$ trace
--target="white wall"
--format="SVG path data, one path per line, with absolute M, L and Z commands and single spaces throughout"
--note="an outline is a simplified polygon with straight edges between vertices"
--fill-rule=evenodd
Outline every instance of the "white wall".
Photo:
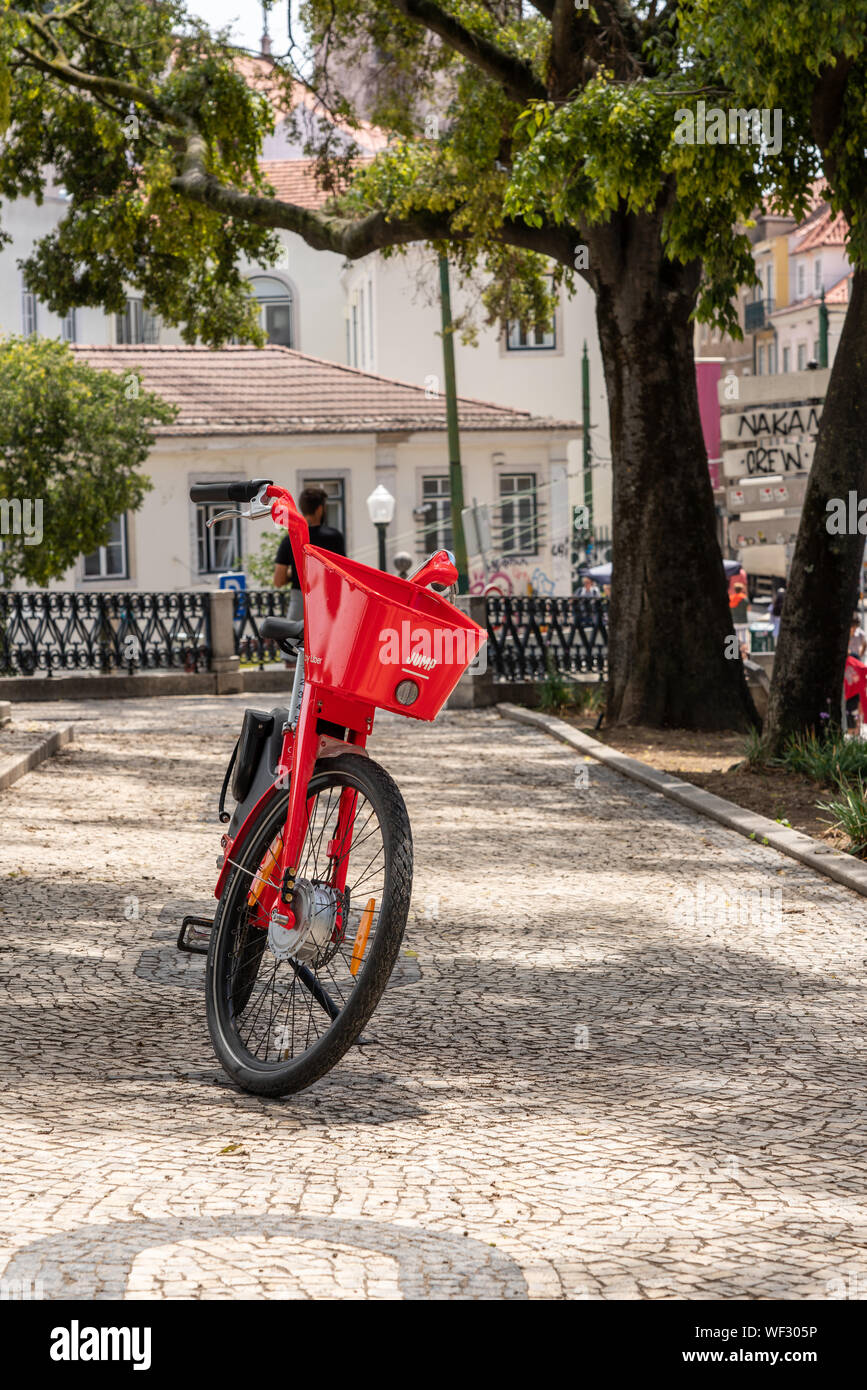
M 571 299 L 562 291 L 557 322 L 557 348 L 509 351 L 497 329 L 482 327 L 475 347 L 455 339 L 457 394 L 529 411 L 535 415 L 563 420 L 581 421 L 581 357 L 586 340 L 590 364 L 592 442 L 594 455 L 601 465 L 593 470 L 595 522 L 611 526 L 611 482 L 607 403 L 595 318 L 595 296 L 580 279 Z M 442 390 L 443 367 L 437 260 L 419 247 L 387 259 L 377 254 L 347 266 L 343 276 L 349 306 L 354 295 L 364 304 L 366 326 L 373 306 L 373 350 L 360 357 L 358 365 L 382 375 L 424 386 Z M 573 501 L 583 501 L 580 444 L 570 448 L 569 467 Z M 453 270 L 451 287 L 453 314 L 458 317 L 468 309 L 468 296 L 462 292 Z M 485 494 L 478 501 L 494 500 Z
M 4 201 L 0 215 L 3 230 L 11 235 L 12 241 L 0 248 L 0 333 L 7 335 L 21 334 L 23 330 L 22 307 L 22 277 L 17 263 L 30 255 L 37 240 L 50 233 L 65 214 L 66 200 L 56 194 L 48 194 L 39 206 L 31 199 Z M 80 308 L 76 310 L 76 341 L 103 345 L 113 341 L 112 322 L 100 309 Z M 61 330 L 60 319 L 42 304 L 37 304 L 37 333 L 47 337 L 59 337 Z
M 138 512 L 128 517 L 129 578 L 125 580 L 85 579 L 81 561 L 51 587 L 102 590 L 168 590 L 216 586 L 217 576 L 198 574 L 195 511 L 187 496 L 190 483 L 217 478 L 271 477 L 297 495 L 305 481 L 328 477 L 344 478 L 347 509 L 346 541 L 349 555 L 373 566 L 377 563 L 377 536 L 367 514 L 366 499 L 378 483 L 384 483 L 398 501 L 386 541 L 389 567 L 396 552 L 403 549 L 422 559 L 417 546 L 418 526 L 412 511 L 421 498 L 421 477 L 447 471 L 446 437 L 443 431 L 402 436 L 398 443 L 369 434 L 317 436 L 159 439 L 143 469 L 155 484 Z M 461 437 L 467 495 L 496 495 L 498 472 L 534 469 L 541 500 L 539 553 L 507 566 L 515 592 L 525 592 L 528 579 L 544 592 L 568 592 L 568 571 L 552 552 L 552 542 L 562 558 L 562 543 L 568 532 L 569 516 L 558 495 L 557 482 L 565 467 L 565 439 L 554 432 L 470 432 Z M 244 554 L 255 554 L 271 523 L 240 523 Z
M 814 304 L 779 312 L 773 318 L 778 337 L 778 373 L 783 371 L 783 350 L 789 348 L 789 372 L 798 371 L 798 345 L 806 345 L 807 362 L 813 359 L 816 341 L 819 337 L 819 306 Z M 828 364 L 832 367 L 839 343 L 845 317 L 845 306 L 829 305 Z
M 281 280 L 293 296 L 294 346 L 296 350 L 331 361 L 346 362 L 345 301 L 341 279 L 342 257 L 330 252 L 315 251 L 296 234 L 282 231 L 278 234 L 284 249 L 276 267 L 263 267 L 244 261 L 241 268 L 247 276 L 262 275 Z
M 348 266 L 339 255 L 314 251 L 295 233 L 279 233 L 285 251 L 276 267 L 243 266 L 245 272 L 279 278 L 293 295 L 296 348 L 327 360 L 347 362 L 347 324 L 354 298 L 363 299 L 365 320 L 358 364 L 370 371 L 423 386 L 433 377 L 435 391 L 442 388 L 442 352 L 436 259 L 419 248 L 387 260 L 377 255 Z M 457 385 L 461 395 L 527 410 L 538 416 L 580 421 L 581 411 L 581 355 L 586 338 L 590 357 L 592 438 L 595 456 L 603 465 L 593 470 L 595 523 L 610 526 L 610 477 L 607 411 L 591 293 L 581 281 L 573 297 L 560 296 L 556 350 L 508 351 L 498 331 L 482 327 L 477 347 L 456 342 Z M 178 527 L 172 511 L 178 500 L 177 478 L 199 461 L 230 467 L 236 458 L 249 463 L 251 443 L 189 440 L 175 447 L 172 471 L 162 465 L 166 445 L 160 442 L 148 465 L 157 489 L 129 525 L 134 588 L 174 588 L 189 585 L 192 552 L 188 536 L 168 542 Z M 14 239 L 0 254 L 0 332 L 21 333 L 21 276 L 14 264 L 65 215 L 65 200 L 51 194 L 39 208 L 30 198 L 4 206 L 3 223 Z M 580 432 L 549 457 L 547 442 L 539 454 L 539 434 L 503 431 L 488 453 L 505 451 L 510 471 L 534 468 L 540 480 L 554 461 L 559 465 L 557 535 L 568 534 L 572 504 L 583 502 Z M 497 502 L 496 468 L 478 458 L 477 436 L 463 437 L 466 501 Z M 114 320 L 97 308 L 76 311 L 76 342 L 104 344 L 114 342 Z M 422 500 L 415 461 L 407 468 L 404 445 L 400 445 L 402 498 L 411 479 L 406 517 L 399 522 L 404 548 L 413 549 L 416 526 L 410 510 Z M 447 471 L 445 435 L 415 436 L 410 450 L 413 460 L 424 455 L 424 468 Z M 352 474 L 354 490 L 364 471 L 356 451 L 362 446 L 358 438 L 328 445 L 338 468 Z M 376 482 L 372 473 L 351 505 L 351 528 L 370 529 L 362 502 Z M 60 320 L 39 304 L 36 331 L 46 336 L 60 336 Z M 303 443 L 306 457 L 321 461 L 326 444 L 311 437 Z M 453 284 L 453 310 L 459 315 L 466 307 L 466 296 Z M 160 343 L 180 342 L 179 332 L 161 326 Z M 63 581 L 85 584 L 80 566 Z M 291 456 L 302 446 L 295 441 L 280 444 Z M 270 460 L 274 458 L 274 444 L 261 446 Z M 271 469 L 246 467 L 246 477 Z

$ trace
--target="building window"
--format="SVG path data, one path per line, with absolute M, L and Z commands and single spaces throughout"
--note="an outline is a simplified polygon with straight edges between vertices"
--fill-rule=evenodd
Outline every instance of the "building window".
M 507 349 L 511 351 L 538 350 L 550 350 L 556 348 L 556 312 L 551 326 L 548 330 L 523 324 L 514 319 L 508 323 L 507 334 Z
M 768 345 L 768 374 L 773 375 L 777 373 L 777 343 L 772 341 Z
M 112 521 L 108 542 L 83 558 L 83 573 L 85 578 L 114 579 L 128 579 L 127 556 L 127 524 L 125 515 Z
M 796 285 L 797 283 L 796 297 L 800 299 L 804 298 L 806 293 L 806 267 L 803 262 L 799 262 L 797 266 L 796 275 Z
M 294 345 L 293 297 L 283 282 L 275 277 L 253 277 L 249 283 L 260 306 L 260 323 L 270 343 L 290 347 Z
M 69 343 L 76 343 L 76 320 L 75 309 L 71 308 L 67 314 L 61 319 L 61 341 Z
M 538 530 L 536 477 L 535 473 L 500 474 L 499 484 L 501 535 L 501 555 L 506 556 L 532 555 L 538 553 Z
M 801 371 L 806 369 L 807 355 L 807 347 L 806 343 L 799 343 L 797 346 L 797 369 Z
M 813 360 L 818 364 L 820 357 L 820 340 L 816 338 L 813 345 Z
M 421 508 L 423 512 L 418 540 L 418 548 L 421 554 L 427 555 L 442 549 L 453 550 L 453 542 L 451 515 L 450 483 L 448 474 L 423 475 Z
M 773 305 L 774 297 L 774 267 L 773 263 L 769 263 L 766 268 L 765 277 L 766 295 L 769 305 Z
M 528 323 L 523 325 L 517 320 L 508 321 L 506 336 L 506 346 L 509 351 L 551 350 L 556 348 L 557 315 L 555 310 L 550 327 L 544 330 Z M 553 278 L 548 276 L 548 291 L 553 293 Z
M 159 341 L 159 327 L 157 317 L 144 309 L 141 299 L 129 298 L 125 310 L 115 316 L 116 324 L 116 344 L 121 345 L 155 344 Z
M 784 347 L 782 351 L 782 369 L 783 373 L 788 373 L 790 369 L 790 347 Z
M 35 294 L 22 286 L 21 300 L 22 314 L 22 332 L 24 336 L 34 336 L 37 331 L 37 302 Z
M 814 263 L 814 290 L 816 294 L 820 294 L 822 287 L 822 262 L 821 258 L 817 258 Z
M 305 476 L 302 481 L 302 489 L 313 487 L 321 488 L 327 495 L 327 499 L 322 523 L 339 530 L 345 539 L 346 533 L 346 513 L 345 480 L 341 478 L 321 478 L 313 476 Z
M 225 517 L 209 529 L 206 523 L 210 518 L 226 508 L 224 503 L 211 506 L 200 506 L 196 508 L 197 546 L 197 557 L 198 573 L 203 575 L 235 570 L 239 568 L 241 559 L 241 544 L 240 519 L 236 517 Z
M 764 368 L 765 350 L 763 345 L 759 345 L 757 351 L 757 375 L 764 375 Z

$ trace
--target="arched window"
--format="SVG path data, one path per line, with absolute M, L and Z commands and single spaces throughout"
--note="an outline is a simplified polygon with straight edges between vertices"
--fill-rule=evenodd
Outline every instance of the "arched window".
M 294 342 L 293 321 L 293 302 L 291 293 L 283 282 L 273 277 L 260 276 L 251 278 L 250 284 L 254 294 L 260 305 L 260 322 L 270 343 L 292 347 Z

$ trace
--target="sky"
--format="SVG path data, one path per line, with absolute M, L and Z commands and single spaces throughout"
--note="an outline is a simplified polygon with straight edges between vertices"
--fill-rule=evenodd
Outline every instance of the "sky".
M 261 0 L 186 0 L 190 12 L 205 20 L 214 30 L 231 24 L 234 38 L 245 48 L 259 50 L 263 26 Z M 269 16 L 268 25 L 274 51 L 285 53 L 287 45 L 287 0 L 278 0 Z M 298 8 L 293 3 L 293 10 Z

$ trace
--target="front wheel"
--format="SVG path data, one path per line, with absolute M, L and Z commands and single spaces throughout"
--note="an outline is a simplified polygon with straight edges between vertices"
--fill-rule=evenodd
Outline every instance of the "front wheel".
M 361 1033 L 381 997 L 397 958 L 409 910 L 412 876 L 412 841 L 408 817 L 401 794 L 388 772 L 362 755 L 344 754 L 318 763 L 308 787 L 306 834 L 299 861 L 293 905 L 308 926 L 295 955 L 286 955 L 279 932 L 262 927 L 262 915 L 250 901 L 263 878 L 272 881 L 273 849 L 285 825 L 289 792 L 284 789 L 268 806 L 241 849 L 216 913 L 207 965 L 207 1017 L 214 1050 L 228 1075 L 246 1090 L 266 1096 L 286 1095 L 311 1085 L 335 1065 Z M 339 852 L 338 819 L 349 798 L 354 798 L 354 815 L 348 853 Z

